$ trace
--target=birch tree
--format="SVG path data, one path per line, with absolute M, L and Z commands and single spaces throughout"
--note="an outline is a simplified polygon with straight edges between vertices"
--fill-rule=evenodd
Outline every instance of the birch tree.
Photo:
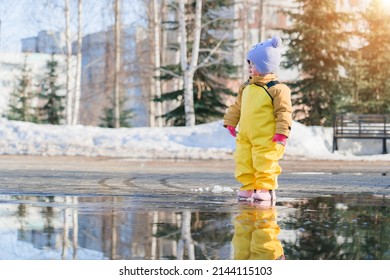
M 82 55 L 82 38 L 83 34 L 82 29 L 83 19 L 82 15 L 83 11 L 83 2 L 82 0 L 78 0 L 78 21 L 77 44 L 77 52 L 76 69 L 76 73 L 75 78 L 76 80 L 74 104 L 74 112 L 72 120 L 72 124 L 75 125 L 78 123 L 79 119 L 80 101 L 81 87 Z
M 153 20 L 154 46 L 154 66 L 155 70 L 154 73 L 154 77 L 159 77 L 160 75 L 161 57 L 160 58 L 161 48 L 160 38 L 161 36 L 161 19 L 160 15 L 159 10 L 158 0 L 153 0 Z M 157 103 L 153 102 L 152 106 L 156 105 L 156 111 L 157 121 L 156 123 L 158 127 L 162 127 L 162 117 L 161 119 L 162 111 L 162 103 L 160 102 Z M 153 80 L 155 95 L 156 99 L 161 97 L 161 83 L 160 79 L 153 78 Z
M 185 8 L 186 0 L 179 0 L 179 22 L 180 44 L 181 69 L 183 73 L 184 93 L 185 122 L 186 126 L 195 126 L 195 121 L 194 98 L 193 87 L 194 75 L 198 65 L 199 48 L 200 44 L 201 25 L 202 0 L 196 0 L 195 16 L 194 31 L 194 40 L 193 42 L 191 58 L 187 58 L 187 41 L 186 18 Z
M 166 29 L 177 33 L 177 44 L 171 41 L 167 48 L 175 49 L 176 45 L 180 59 L 177 64 L 173 59 L 165 62 L 161 69 L 161 79 L 167 82 L 182 81 L 178 87 L 166 88 L 160 99 L 156 99 L 156 101 L 171 105 L 163 114 L 163 118 L 169 123 L 177 126 L 198 124 L 216 120 L 221 118 L 225 112 L 226 106 L 226 97 L 234 94 L 226 84 L 226 80 L 236 76 L 238 66 L 233 66 L 232 55 L 235 40 L 232 35 L 234 26 L 234 20 L 231 16 L 230 9 L 233 5 L 233 0 L 219 2 L 209 1 L 205 2 L 192 0 L 175 2 L 179 5 L 169 5 L 174 10 L 169 19 L 165 21 Z
M 115 59 L 114 82 L 114 120 L 115 128 L 120 128 L 120 89 L 119 78 L 121 67 L 121 60 L 120 37 L 121 30 L 120 13 L 120 0 L 114 0 L 115 29 L 114 33 L 115 37 L 115 47 L 114 45 L 115 53 Z
M 246 52 L 249 48 L 249 43 L 248 45 L 249 37 L 249 23 L 247 19 L 243 17 L 247 12 L 250 8 L 250 6 L 248 2 L 250 0 L 243 0 L 242 3 L 243 7 L 241 11 L 241 15 L 242 25 L 242 45 L 243 61 L 246 61 Z M 241 71 L 241 80 L 244 81 L 247 79 L 247 69 L 248 67 L 246 63 L 243 63 L 243 65 Z
M 70 21 L 70 17 L 69 0 L 65 0 L 64 13 L 65 11 L 65 30 L 66 52 L 66 86 L 65 84 L 66 92 L 66 122 L 68 125 L 72 124 L 72 113 L 73 97 L 73 93 L 71 89 L 71 60 L 72 48 L 71 44 Z
M 148 23 L 148 39 L 147 44 L 149 45 L 148 56 L 147 60 L 143 64 L 148 66 L 143 68 L 143 72 L 147 81 L 148 92 L 147 97 L 149 101 L 149 125 L 152 127 L 160 127 L 164 126 L 162 117 L 163 111 L 163 106 L 162 102 L 154 102 L 161 97 L 162 87 L 161 79 L 157 78 L 161 76 L 160 68 L 164 57 L 164 49 L 166 46 L 166 42 L 164 45 L 164 36 L 162 28 L 162 23 L 166 4 L 164 0 L 151 0 L 145 1 L 146 15 L 144 18 Z
M 81 51 L 82 43 L 82 21 L 82 12 L 83 0 L 78 0 L 78 18 L 77 47 L 76 70 L 74 80 L 72 76 L 72 67 L 71 63 L 72 53 L 72 42 L 70 26 L 70 13 L 69 0 L 65 0 L 65 4 L 64 8 L 65 12 L 65 18 L 66 22 L 65 27 L 66 55 L 66 112 L 66 121 L 68 125 L 76 125 L 78 121 L 79 117 L 80 100 L 81 82 L 81 77 L 82 49 Z M 73 83 L 76 86 L 72 87 Z

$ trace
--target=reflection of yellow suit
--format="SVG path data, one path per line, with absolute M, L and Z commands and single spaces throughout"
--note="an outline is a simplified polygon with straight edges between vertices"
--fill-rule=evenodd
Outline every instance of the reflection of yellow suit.
M 284 151 L 284 146 L 271 141 L 275 133 L 289 136 L 291 125 L 291 99 L 290 90 L 285 84 L 280 84 L 267 88 L 266 84 L 271 81 L 275 80 L 276 76 L 272 74 L 264 76 L 257 76 L 251 79 L 240 88 L 235 104 L 231 105 L 224 117 L 224 126 L 231 126 L 236 127 L 239 122 L 239 130 L 236 140 L 236 151 L 234 156 L 236 164 L 235 176 L 242 185 L 241 190 L 251 190 L 255 189 L 272 190 L 278 188 L 277 178 L 281 171 L 278 161 L 282 158 Z
M 284 254 L 283 248 L 281 242 L 276 238 L 280 232 L 280 228 L 276 223 L 277 215 L 276 210 L 273 206 L 268 208 L 248 208 L 244 210 L 235 218 L 234 223 L 235 231 L 232 242 L 234 247 L 234 259 L 241 260 L 271 260 L 280 259 Z

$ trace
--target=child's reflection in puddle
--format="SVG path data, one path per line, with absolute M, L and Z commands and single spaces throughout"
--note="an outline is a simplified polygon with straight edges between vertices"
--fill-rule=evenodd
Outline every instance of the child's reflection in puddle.
M 258 202 L 239 202 L 240 213 L 234 220 L 234 225 L 235 231 L 232 241 L 234 248 L 234 259 L 241 260 L 284 260 L 285 258 L 283 248 L 281 242 L 276 238 L 280 232 L 280 228 L 277 224 L 277 214 L 276 207 L 268 201 L 260 201 Z

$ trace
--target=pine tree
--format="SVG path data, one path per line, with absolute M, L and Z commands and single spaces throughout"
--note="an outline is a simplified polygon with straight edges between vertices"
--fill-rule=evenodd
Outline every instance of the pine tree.
M 361 13 L 361 31 L 357 33 L 357 37 L 361 43 L 362 47 L 358 48 L 352 52 L 351 62 L 348 68 L 349 82 L 351 90 L 349 102 L 343 109 L 346 111 L 351 111 L 355 113 L 372 113 L 379 114 L 390 113 L 390 89 L 389 72 L 388 68 L 390 64 L 390 12 L 382 6 L 382 1 L 376 0 L 372 0 L 368 8 Z
M 292 94 L 293 104 L 295 105 L 294 118 L 303 123 L 309 125 L 328 125 L 332 122 L 336 109 L 336 104 L 343 92 L 344 79 L 341 77 L 340 73 L 345 63 L 348 52 L 346 45 L 349 39 L 349 34 L 345 29 L 350 19 L 349 15 L 336 10 L 336 1 L 332 0 L 297 0 L 300 8 L 296 11 L 288 12 L 293 22 L 292 28 L 284 30 L 289 48 L 286 53 L 286 59 L 283 65 L 286 69 L 297 67 L 301 74 L 301 78 L 288 84 L 292 90 Z
M 200 50 L 204 50 L 199 53 L 199 63 L 206 62 L 196 70 L 194 77 L 194 105 L 196 120 L 196 124 L 204 123 L 216 120 L 222 117 L 226 108 L 225 101 L 226 97 L 234 94 L 226 85 L 224 81 L 230 78 L 237 72 L 237 68 L 227 59 L 227 54 L 233 52 L 233 46 L 234 42 L 230 37 L 233 26 L 234 20 L 223 15 L 233 4 L 233 1 L 213 1 L 209 0 L 204 2 L 202 14 L 202 23 L 205 27 L 202 29 Z M 154 100 L 158 102 L 173 101 L 177 100 L 178 106 L 162 116 L 167 122 L 177 126 L 182 126 L 186 123 L 185 119 L 184 102 L 183 98 L 184 90 L 181 89 L 173 91 L 162 93 L 161 97 Z M 166 81 L 183 75 L 179 65 L 166 65 L 162 67 L 162 74 L 159 78 Z M 188 48 L 188 53 L 191 54 L 193 22 L 187 20 Z M 189 15 L 194 13 L 194 1 L 191 1 L 186 7 Z M 169 25 L 174 29 L 177 27 L 177 23 L 169 21 Z M 219 44 L 219 48 L 212 51 Z M 169 46 L 172 48 L 178 47 L 176 46 Z
M 31 84 L 32 82 L 31 71 L 27 64 L 27 56 L 26 56 L 22 67 L 20 76 L 17 79 L 17 84 L 14 90 L 11 95 L 10 102 L 10 109 L 7 118 L 11 120 L 15 120 L 31 122 L 37 122 L 37 118 L 36 114 L 35 109 L 32 105 L 32 101 L 36 95 L 33 91 Z
M 39 97 L 44 103 L 43 107 L 40 108 L 40 119 L 43 123 L 54 124 L 58 125 L 62 123 L 64 119 L 64 102 L 65 96 L 59 94 L 59 90 L 63 87 L 60 85 L 58 85 L 58 72 L 57 74 L 58 63 L 55 59 L 53 53 L 51 59 L 47 63 L 47 67 L 48 71 L 42 83 L 41 92 Z
M 120 101 L 119 105 L 121 109 L 120 110 L 119 123 L 120 127 L 132 127 L 131 122 L 132 117 L 133 119 L 133 111 L 134 110 L 130 109 L 123 110 L 123 106 L 124 102 Z M 111 128 L 115 128 L 114 108 L 105 108 L 104 111 L 104 115 L 100 119 L 101 122 L 99 126 L 102 127 Z

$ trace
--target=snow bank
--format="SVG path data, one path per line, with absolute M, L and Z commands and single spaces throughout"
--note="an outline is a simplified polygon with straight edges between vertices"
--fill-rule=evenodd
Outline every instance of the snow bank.
M 159 159 L 163 158 L 192 159 L 231 159 L 235 146 L 235 139 L 231 137 L 220 121 L 190 127 L 140 128 L 123 128 L 117 129 L 83 126 L 67 126 L 39 125 L 31 123 L 0 119 L 0 154 L 18 155 L 79 156 L 96 156 Z M 381 140 L 371 141 L 340 140 L 339 145 L 340 151 L 332 154 L 332 128 L 308 127 L 294 121 L 291 135 L 286 148 L 286 157 L 307 159 L 360 160 L 390 160 L 390 154 L 381 155 Z

